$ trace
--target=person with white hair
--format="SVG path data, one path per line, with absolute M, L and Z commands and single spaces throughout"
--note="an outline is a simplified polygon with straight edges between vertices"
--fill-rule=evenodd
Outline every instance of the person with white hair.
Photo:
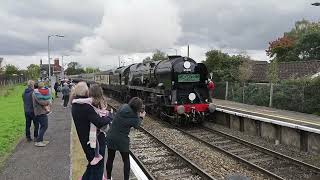
M 39 124 L 40 123 L 36 122 L 35 117 L 33 105 L 32 95 L 34 90 L 34 86 L 35 82 L 33 80 L 29 80 L 27 84 L 27 87 L 22 95 L 24 105 L 24 109 L 26 122 L 26 126 L 25 130 L 26 138 L 28 142 L 31 142 L 32 140 L 30 132 L 31 123 L 33 122 L 34 126 L 34 139 L 36 139 L 38 135 L 39 125 Z
M 67 83 L 65 83 L 64 82 L 63 87 L 61 91 L 63 96 L 64 103 L 63 104 L 63 105 L 65 109 L 68 105 L 70 94 L 70 89 Z
M 96 112 L 93 106 L 89 104 L 83 103 L 85 104 L 73 103 L 72 106 L 72 115 L 74 123 L 76 128 L 77 134 L 83 150 L 86 156 L 88 163 L 86 167 L 86 170 L 83 175 L 81 179 L 101 180 L 103 176 L 104 168 L 104 158 L 106 145 L 105 144 L 105 134 L 101 133 L 95 137 L 99 142 L 99 154 L 103 157 L 96 165 L 91 165 L 90 162 L 94 159 L 95 155 L 95 151 L 88 143 L 89 139 L 90 127 L 90 123 L 94 124 L 98 129 L 103 127 L 110 123 L 110 120 L 105 116 L 101 117 Z M 75 86 L 74 93 L 75 97 L 74 98 L 78 100 L 83 99 L 81 100 L 88 98 L 89 94 L 89 90 L 87 84 L 84 82 L 80 82 Z

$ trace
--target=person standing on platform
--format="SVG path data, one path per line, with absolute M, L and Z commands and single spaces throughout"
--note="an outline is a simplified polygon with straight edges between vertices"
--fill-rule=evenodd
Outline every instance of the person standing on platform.
M 46 146 L 49 142 L 50 141 L 45 141 L 44 142 L 43 137 L 48 127 L 48 118 L 47 114 L 50 113 L 51 96 L 51 93 L 49 89 L 45 87 L 43 82 L 39 82 L 41 83 L 38 83 L 38 89 L 35 89 L 32 95 L 34 112 L 36 121 L 39 123 L 40 127 L 39 133 L 36 141 L 35 146 L 42 147 Z M 44 100 L 44 98 L 48 99 L 49 100 Z M 50 96 L 49 98 L 46 97 Z
M 64 85 L 61 91 L 63 95 L 64 104 L 63 102 L 64 109 L 65 108 L 68 106 L 70 94 L 70 89 L 67 83 L 64 83 Z
M 36 140 L 38 133 L 39 125 L 37 121 L 36 123 L 35 117 L 33 105 L 32 95 L 34 90 L 34 81 L 30 80 L 29 80 L 27 84 L 28 86 L 22 95 L 24 105 L 24 109 L 26 121 L 26 127 L 25 131 L 27 140 L 29 142 L 33 141 L 32 140 L 30 132 L 30 129 L 32 121 L 33 121 L 34 127 L 34 139 Z
M 57 82 L 56 81 L 54 85 L 55 95 L 56 99 L 58 97 L 59 87 L 59 83 Z
M 130 171 L 129 148 L 129 137 L 128 137 L 131 127 L 138 128 L 140 125 L 142 120 L 145 115 L 145 112 L 143 102 L 139 97 L 133 97 L 128 104 L 124 104 L 124 105 L 120 107 L 115 116 L 110 129 L 107 133 L 106 142 L 108 150 L 108 157 L 106 166 L 107 172 L 107 179 L 111 179 L 112 169 L 116 151 L 120 151 L 124 165 L 123 169 L 124 175 L 124 179 L 127 180 L 129 179 Z
M 210 97 L 213 98 L 214 96 L 214 92 L 215 86 L 214 82 L 210 79 L 209 80 L 207 87 L 209 90 Z
M 95 151 L 88 143 L 89 139 L 90 127 L 90 123 L 92 123 L 99 129 L 106 125 L 110 123 L 110 121 L 107 116 L 101 117 L 99 115 L 90 104 L 84 104 L 72 103 L 72 115 L 74 123 L 76 128 L 77 134 L 83 150 L 86 156 L 88 163 L 85 171 L 82 177 L 82 180 L 101 180 L 103 177 L 104 167 L 105 143 L 105 136 L 102 132 L 96 137 L 99 142 L 100 147 L 99 150 L 99 154 L 101 154 L 103 158 L 95 165 L 91 165 L 90 162 L 94 159 L 95 155 Z M 84 82 L 79 82 L 75 87 L 75 99 L 79 100 L 88 98 L 89 92 L 87 84 Z

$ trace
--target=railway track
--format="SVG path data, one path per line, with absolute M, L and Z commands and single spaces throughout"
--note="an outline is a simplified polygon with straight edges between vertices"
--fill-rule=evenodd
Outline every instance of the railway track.
M 159 139 L 143 128 L 141 127 L 130 134 L 132 139 L 133 139 L 130 146 L 130 153 L 137 162 L 143 171 L 149 179 L 159 179 L 164 180 L 179 179 L 206 180 L 210 180 L 215 179 L 181 154 L 175 150 L 171 148 Z M 109 104 L 116 112 L 118 106 Z
M 195 127 L 197 128 L 183 129 L 179 128 L 177 129 L 194 139 L 206 144 L 210 147 L 217 149 L 243 162 L 248 164 L 253 167 L 267 174 L 271 177 L 278 179 L 308 179 L 316 177 L 320 177 L 320 168 L 313 166 L 279 153 L 265 148 L 251 143 L 224 133 L 204 127 Z
M 153 179 L 193 179 L 197 180 L 204 179 L 215 179 L 209 175 L 194 164 L 182 155 L 171 148 L 150 133 L 142 128 L 132 133 L 132 139 L 134 139 L 131 143 L 131 151 L 134 155 L 140 162 L 148 172 L 152 175 Z

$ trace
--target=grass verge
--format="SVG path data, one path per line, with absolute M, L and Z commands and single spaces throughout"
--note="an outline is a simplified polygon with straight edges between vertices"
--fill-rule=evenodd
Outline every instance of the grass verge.
M 0 87 L 0 146 L 0 170 L 3 167 L 5 160 L 8 156 L 13 150 L 21 138 L 24 133 L 25 124 L 25 120 L 23 107 L 22 94 L 24 87 L 23 85 L 18 85 L 14 86 Z
M 72 174 L 72 179 L 74 180 L 78 180 L 83 174 L 85 170 L 87 163 L 87 159 L 86 161 L 85 155 L 83 151 L 77 135 L 76 129 L 74 124 L 72 120 L 71 135 L 71 154 L 72 170 L 71 168 Z

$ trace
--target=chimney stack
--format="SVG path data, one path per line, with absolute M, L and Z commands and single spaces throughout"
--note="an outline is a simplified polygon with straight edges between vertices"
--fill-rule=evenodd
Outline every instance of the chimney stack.
M 59 58 L 55 58 L 57 59 L 54 59 L 54 66 L 57 67 L 59 66 Z

